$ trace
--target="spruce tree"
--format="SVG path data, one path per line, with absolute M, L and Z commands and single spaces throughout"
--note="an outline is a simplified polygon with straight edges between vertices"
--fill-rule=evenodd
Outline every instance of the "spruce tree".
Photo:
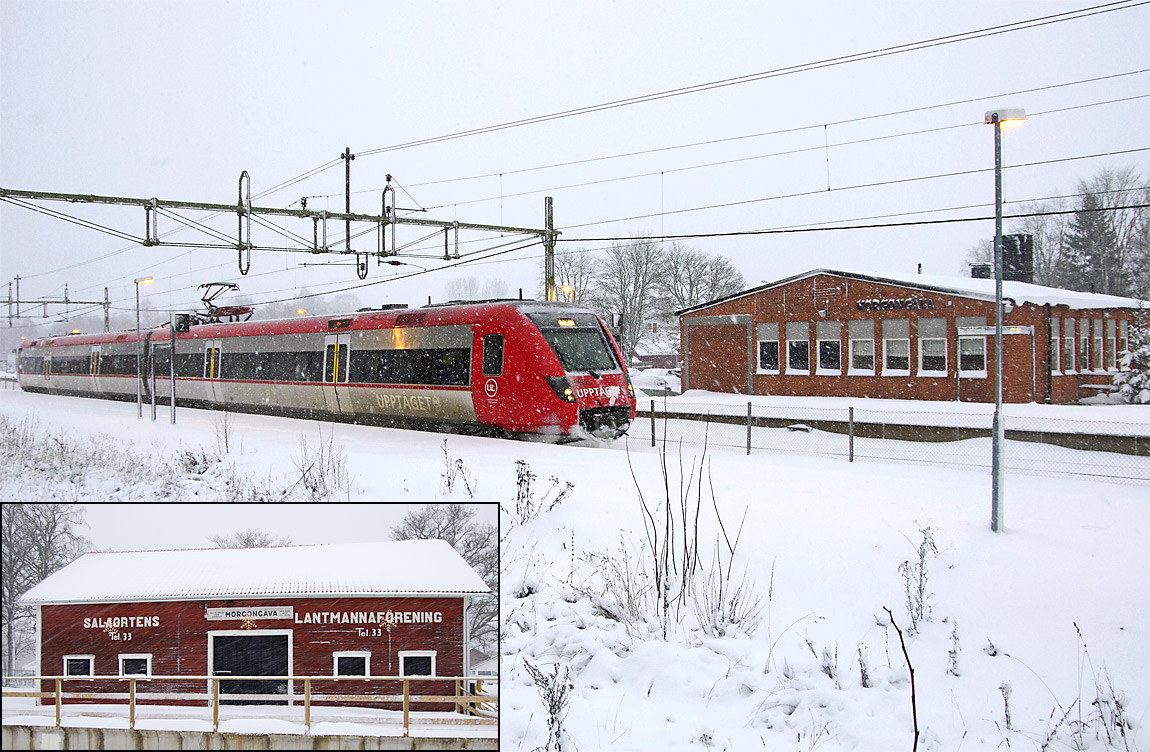
M 1064 257 L 1061 266 L 1061 286 L 1075 290 L 1111 294 L 1122 294 L 1126 292 L 1125 272 L 1117 262 L 1118 239 L 1106 211 L 1101 211 L 1102 203 L 1097 193 L 1090 192 L 1084 195 L 1070 225 L 1064 249 Z

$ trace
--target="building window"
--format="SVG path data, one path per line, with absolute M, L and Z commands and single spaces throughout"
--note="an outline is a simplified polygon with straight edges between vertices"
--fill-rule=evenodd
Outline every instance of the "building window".
M 809 322 L 787 322 L 785 330 L 788 356 L 787 365 L 787 373 L 802 374 L 809 375 L 810 371 L 809 342 Z
M 821 375 L 841 375 L 841 323 L 837 321 L 821 321 L 816 323 L 816 335 L 818 354 L 817 373 Z
M 1106 365 L 1108 370 L 1116 370 L 1117 366 L 1116 356 L 1117 352 L 1117 320 L 1111 319 L 1106 320 L 1106 333 L 1107 337 L 1106 348 Z
M 1122 360 L 1119 366 L 1124 370 L 1129 370 L 1130 364 L 1127 358 L 1129 345 L 1128 335 L 1129 337 L 1129 320 L 1124 319 L 1119 322 L 1119 338 L 1117 350 L 1121 354 Z
M 1103 370 L 1103 323 L 1102 319 L 1094 319 L 1093 360 L 1093 370 L 1098 371 Z
M 917 323 L 919 346 L 919 375 L 947 375 L 947 342 L 946 338 L 947 322 L 945 318 L 920 318 Z
M 120 676 L 150 676 L 152 672 L 151 668 L 152 654 L 120 654 L 118 658 Z
M 777 322 L 756 324 L 756 333 L 758 349 L 758 361 L 757 372 L 765 374 L 778 374 L 780 370 L 779 343 L 779 326 Z
M 1052 318 L 1049 325 L 1050 329 L 1049 360 L 1051 373 L 1058 373 L 1061 367 L 1060 344 L 1062 333 L 1062 327 L 1060 318 Z
M 909 319 L 884 319 L 882 323 L 884 350 L 884 362 L 883 375 L 910 375 L 910 356 Z
M 436 651 L 399 651 L 400 676 L 436 676 L 435 669 Z
M 353 676 L 370 677 L 370 651 L 339 651 L 333 653 L 334 671 L 334 676 Z
M 1075 373 L 1075 320 L 1071 318 L 1067 318 L 1063 320 L 1063 333 L 1062 370 L 1066 373 Z
M 850 320 L 848 324 L 849 356 L 850 360 L 849 364 L 848 375 L 874 375 L 874 320 Z
M 94 655 L 65 655 L 63 658 L 64 676 L 90 676 L 94 675 Z
M 1079 340 L 1080 344 L 1078 361 L 1080 371 L 1085 372 L 1090 371 L 1089 348 L 1090 335 L 1089 330 L 1090 320 L 1085 318 L 1079 320 Z
M 986 317 L 957 317 L 956 326 L 960 333 L 959 340 L 959 375 L 966 377 L 986 377 L 986 337 L 981 335 L 971 336 L 961 336 L 961 329 L 967 327 L 986 327 Z

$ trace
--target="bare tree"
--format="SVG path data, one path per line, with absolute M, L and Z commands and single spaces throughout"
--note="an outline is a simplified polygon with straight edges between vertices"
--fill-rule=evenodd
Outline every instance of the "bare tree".
M 498 578 L 499 568 L 497 530 L 494 525 L 474 521 L 476 509 L 473 505 L 455 504 L 428 504 L 418 510 L 407 513 L 402 522 L 390 530 L 393 540 L 438 539 L 446 541 L 460 554 L 492 590 L 490 594 L 476 597 L 472 604 L 472 639 L 483 647 L 489 654 L 496 649 L 498 638 Z
M 563 251 L 557 251 L 555 255 L 555 282 L 559 299 L 580 305 L 585 305 L 595 297 L 595 285 L 598 265 L 588 249 L 580 248 L 574 248 Z M 541 270 L 539 278 L 540 298 L 545 296 L 545 281 Z M 562 291 L 566 287 L 570 291 Z
M 625 359 L 629 362 L 640 345 L 650 338 L 652 327 L 659 317 L 659 287 L 662 280 L 665 255 L 658 242 L 650 238 L 639 237 L 630 241 L 613 243 L 607 251 L 605 259 L 597 272 L 594 299 L 595 306 L 601 313 L 618 314 L 621 318 L 617 327 L 616 334 Z
M 480 282 L 475 276 L 466 276 L 450 280 L 444 286 L 444 294 L 448 300 L 476 300 L 480 299 Z
M 664 305 L 670 312 L 717 299 L 744 289 L 746 284 L 743 276 L 726 256 L 713 256 L 675 241 L 664 249 L 663 272 L 658 287 Z
M 292 541 L 290 537 L 276 538 L 259 530 L 250 528 L 244 531 L 238 531 L 229 536 L 216 535 L 208 539 L 218 548 L 255 548 L 291 545 Z
M 83 508 L 77 504 L 43 503 L 5 503 L 3 507 L 3 602 L 4 636 L 7 643 L 6 659 L 9 672 L 14 668 L 16 647 L 19 636 L 19 622 L 31 616 L 30 610 L 17 606 L 19 596 L 91 548 L 91 541 L 79 533 L 79 528 L 84 525 Z

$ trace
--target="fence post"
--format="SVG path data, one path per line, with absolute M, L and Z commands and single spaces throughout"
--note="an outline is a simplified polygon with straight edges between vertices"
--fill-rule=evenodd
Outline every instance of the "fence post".
M 213 732 L 218 734 L 219 697 L 219 681 L 216 677 L 211 679 L 213 686 Z
M 656 447 L 655 409 L 655 401 L 653 398 L 650 402 L 651 426 L 651 447 Z
M 305 706 L 305 727 L 310 734 L 310 704 L 311 700 L 310 695 L 310 677 L 306 677 L 304 680 Z
M 56 690 L 55 688 L 56 695 L 55 699 L 56 705 L 56 727 L 60 727 L 61 723 L 61 704 L 62 700 L 61 695 L 61 679 L 57 678 L 56 681 Z
M 748 456 L 751 454 L 752 442 L 752 401 L 747 401 L 746 438 L 746 445 L 747 449 L 746 452 Z
M 133 678 L 129 680 L 130 682 L 130 720 L 129 729 L 134 731 L 135 709 L 136 683 L 136 679 Z
M 405 678 L 403 681 L 403 717 L 404 737 L 409 736 L 409 680 Z
M 850 405 L 848 412 L 848 418 L 849 424 L 848 428 L 849 442 L 849 461 L 854 462 L 854 407 Z

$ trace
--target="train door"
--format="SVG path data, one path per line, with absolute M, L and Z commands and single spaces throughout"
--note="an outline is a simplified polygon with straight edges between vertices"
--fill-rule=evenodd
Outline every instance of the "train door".
M 203 378 L 207 386 L 206 390 L 207 398 L 214 401 L 222 400 L 222 387 L 218 381 L 221 377 L 221 368 L 222 364 L 220 340 L 209 340 L 204 343 Z
M 90 351 L 89 374 L 92 378 L 92 387 L 95 392 L 103 392 L 102 381 L 100 377 L 101 353 L 99 346 L 93 346 Z
M 350 355 L 350 334 L 325 335 L 324 376 L 324 397 L 327 410 L 331 412 L 352 412 L 346 385 L 348 381 L 348 375 Z

